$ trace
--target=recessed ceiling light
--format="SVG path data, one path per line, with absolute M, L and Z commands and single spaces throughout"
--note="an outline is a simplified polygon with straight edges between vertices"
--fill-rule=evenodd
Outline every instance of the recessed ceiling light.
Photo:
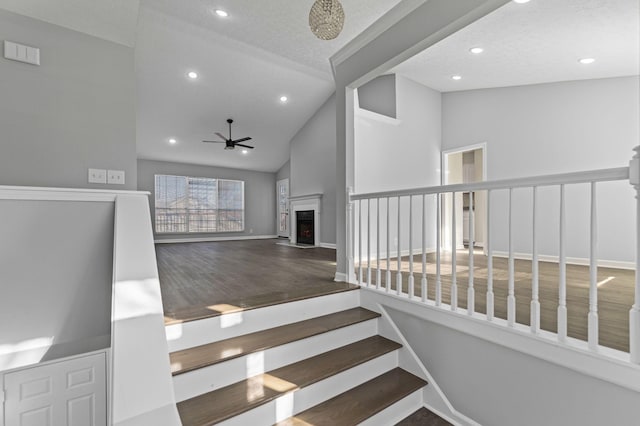
M 582 64 L 591 64 L 595 62 L 595 59 L 593 58 L 583 58 L 578 61 Z
M 191 79 L 196 79 L 198 78 L 198 74 L 195 72 L 193 71 L 191 71 L 187 73 L 187 76 Z
M 459 75 L 453 75 L 451 78 L 454 80 L 460 80 L 463 78 Z
M 223 10 L 219 9 L 216 9 L 215 12 L 217 16 L 225 18 L 229 16 L 227 12 Z
M 285 103 L 288 101 L 288 97 L 286 96 L 281 96 L 280 98 L 280 102 Z
M 242 149 L 241 153 L 245 155 L 248 154 L 249 150 L 248 152 L 248 149 Z
M 170 138 L 169 141 L 170 145 L 171 143 L 172 145 L 177 143 L 177 140 L 174 138 Z
M 521 4 L 527 3 L 531 0 L 512 0 L 516 3 Z
M 474 47 L 470 49 L 470 52 L 474 54 L 479 54 L 483 52 L 484 50 L 483 48 L 479 47 Z

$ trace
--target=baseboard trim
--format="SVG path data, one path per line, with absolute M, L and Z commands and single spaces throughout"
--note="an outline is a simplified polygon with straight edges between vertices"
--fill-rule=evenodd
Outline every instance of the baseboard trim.
M 336 272 L 335 275 L 334 281 L 337 282 L 348 282 L 348 277 L 346 273 L 344 273 Z
M 603 260 L 597 260 L 597 267 L 634 270 L 635 266 L 634 262 Z M 566 263 L 568 264 L 584 266 L 590 266 L 590 260 L 586 258 L 566 257 Z M 538 255 L 538 261 L 547 262 L 559 263 L 559 257 L 552 255 Z M 520 260 L 532 260 L 532 254 L 528 253 L 514 253 L 514 258 Z M 508 258 L 510 253 L 501 251 L 493 251 L 493 257 Z
M 334 243 L 325 243 L 321 242 L 320 245 L 320 247 L 327 248 L 327 249 L 331 249 L 335 250 L 336 248 L 336 244 Z
M 279 237 L 276 235 L 254 235 L 246 236 L 241 236 L 215 237 L 193 238 L 163 239 L 155 239 L 153 243 L 159 244 L 180 243 L 203 242 L 235 241 L 244 240 L 254 240 L 271 239 L 275 239 Z

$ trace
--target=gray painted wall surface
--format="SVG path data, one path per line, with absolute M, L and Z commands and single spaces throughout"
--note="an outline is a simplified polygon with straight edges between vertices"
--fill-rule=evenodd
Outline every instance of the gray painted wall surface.
M 389 314 L 410 345 L 454 407 L 463 414 L 483 425 L 501 426 L 578 425 L 586 426 L 617 425 L 636 425 L 638 421 L 638 406 L 640 394 L 613 384 L 581 374 L 557 365 L 418 318 L 402 312 L 388 308 Z
M 135 93 L 134 58 L 133 49 L 30 18 L 0 10 L 0 40 L 8 40 L 40 48 L 41 67 L 8 60 L 0 56 L 0 140 L 0 185 L 136 189 Z M 88 168 L 125 170 L 125 185 L 104 185 L 88 184 Z
M 245 181 L 245 232 L 203 233 L 177 234 L 155 234 L 155 239 L 173 239 L 219 237 L 275 235 L 276 211 L 276 173 L 270 173 L 188 164 L 164 162 L 148 160 L 138 160 L 138 190 L 151 192 L 150 201 L 151 214 L 155 233 L 155 175 L 159 174 L 241 180 Z
M 579 81 L 447 93 L 443 95 L 443 150 L 451 149 L 483 142 L 487 144 L 487 179 L 491 180 L 626 166 L 633 155 L 632 149 L 640 139 L 640 81 L 637 76 L 617 78 Z M 634 228 L 634 194 L 628 182 L 602 184 L 598 186 L 599 259 L 632 262 L 634 249 L 628 230 Z M 572 257 L 589 258 L 589 189 L 587 185 L 567 186 L 567 256 Z M 539 214 L 539 253 L 549 255 L 558 255 L 559 188 L 539 188 L 538 208 Z M 515 252 L 531 253 L 532 190 L 528 189 L 514 190 L 514 206 Z M 495 191 L 492 195 L 492 232 L 494 250 L 507 251 L 507 195 L 505 191 Z
M 389 117 L 396 118 L 397 116 L 396 99 L 396 78 L 394 74 L 390 74 L 378 77 L 358 88 L 358 98 L 360 108 L 381 114 Z
M 291 170 L 290 164 L 290 160 L 289 160 L 279 169 L 276 175 L 276 179 L 277 181 L 291 177 L 290 176 L 290 168 Z
M 319 193 L 323 193 L 321 212 L 321 231 L 320 242 L 325 243 L 336 243 L 336 149 L 335 140 L 336 130 L 335 123 L 336 117 L 335 113 L 336 109 L 335 96 L 331 96 L 327 101 L 302 128 L 291 141 L 290 174 L 290 193 L 292 197 Z
M 0 241 L 11 241 L 12 245 L 0 244 L 0 347 L 5 345 L 17 347 L 34 339 L 52 338 L 52 346 L 42 361 L 110 346 L 113 235 L 114 203 L 96 202 L 15 201 L 1 200 L 0 205 Z

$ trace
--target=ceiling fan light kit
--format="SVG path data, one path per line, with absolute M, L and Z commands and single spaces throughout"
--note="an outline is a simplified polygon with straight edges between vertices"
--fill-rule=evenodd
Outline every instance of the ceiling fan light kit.
M 250 137 L 246 137 L 234 140 L 232 138 L 231 130 L 231 126 L 233 122 L 233 119 L 229 118 L 227 122 L 229 126 L 229 137 L 227 138 L 219 132 L 214 132 L 221 140 L 212 141 L 208 140 L 203 140 L 203 142 L 208 143 L 224 143 L 225 145 L 224 150 L 234 150 L 237 145 L 246 149 L 254 149 L 254 147 L 241 143 L 253 139 Z
M 315 36 L 322 40 L 331 40 L 336 38 L 343 29 L 345 17 L 344 10 L 341 4 L 338 0 L 316 0 L 312 6 L 309 16 L 309 25 L 311 30 Z

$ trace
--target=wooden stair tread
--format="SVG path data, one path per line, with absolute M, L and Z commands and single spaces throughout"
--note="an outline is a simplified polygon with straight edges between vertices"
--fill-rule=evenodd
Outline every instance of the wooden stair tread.
M 323 426 L 347 426 L 356 425 L 426 385 L 427 382 L 411 374 L 400 368 L 396 368 L 352 389 L 281 422 L 277 423 L 277 426 L 300 426 L 304 425 Z
M 171 353 L 170 358 L 172 375 L 180 374 L 224 361 L 310 337 L 330 331 L 379 317 L 378 313 L 358 307 L 347 310 L 265 330 L 231 338 Z
M 379 336 L 374 336 L 310 358 L 277 369 L 181 402 L 177 404 L 181 419 L 185 426 L 198 426 L 215 424 L 268 402 L 289 392 L 306 387 L 336 374 L 400 348 L 400 344 Z
M 395 425 L 398 426 L 451 426 L 451 423 L 443 419 L 436 414 L 427 409 L 423 407 L 413 413 Z

